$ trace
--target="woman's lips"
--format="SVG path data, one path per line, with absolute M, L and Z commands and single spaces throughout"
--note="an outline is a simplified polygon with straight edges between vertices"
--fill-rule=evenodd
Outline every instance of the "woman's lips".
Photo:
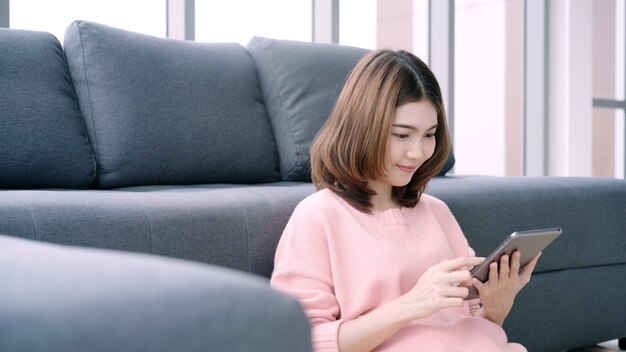
M 408 173 L 413 173 L 416 169 L 416 167 L 412 166 L 395 165 L 402 171 Z

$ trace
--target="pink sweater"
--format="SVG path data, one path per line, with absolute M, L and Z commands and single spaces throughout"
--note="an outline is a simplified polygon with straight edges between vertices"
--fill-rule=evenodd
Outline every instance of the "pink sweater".
M 423 195 L 416 208 L 390 209 L 384 212 L 374 211 L 368 214 L 358 211 L 330 190 L 321 190 L 302 201 L 296 208 L 284 231 L 276 252 L 275 267 L 271 281 L 273 287 L 287 292 L 298 298 L 311 322 L 314 348 L 315 352 L 338 351 L 337 334 L 340 323 L 354 319 L 400 296 L 410 290 L 427 268 L 446 259 L 473 254 L 458 224 L 446 204 L 431 196 Z M 471 312 L 478 308 L 478 299 L 460 308 L 444 309 L 424 319 L 414 321 L 378 347 L 375 351 L 435 352 L 440 351 L 478 351 L 483 352 L 526 351 L 521 345 L 509 343 L 502 327 L 485 319 L 471 316 Z

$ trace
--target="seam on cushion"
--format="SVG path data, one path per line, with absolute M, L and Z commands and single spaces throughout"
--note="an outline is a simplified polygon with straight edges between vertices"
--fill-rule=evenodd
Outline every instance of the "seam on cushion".
M 533 272 L 533 275 L 545 273 L 547 274 L 573 270 L 593 269 L 597 268 L 617 266 L 626 266 L 626 262 L 616 262 L 612 263 L 596 264 L 590 265 L 576 266 L 572 266 L 564 268 L 551 269 L 538 272 Z
M 248 272 L 252 272 L 251 259 L 251 249 L 249 245 L 250 242 L 248 228 L 248 218 L 246 215 L 245 221 L 248 249 L 248 256 L 249 268 Z M 264 203 L 267 203 L 267 208 L 275 209 L 267 200 L 268 198 L 266 194 L 257 190 L 259 189 L 253 189 L 249 190 L 258 196 L 263 199 Z M 272 254 L 272 262 L 271 260 L 272 265 L 271 269 L 269 273 L 269 277 L 271 278 L 274 267 L 274 257 L 276 253 L 276 247 Z M 283 230 L 278 230 L 280 231 L 278 239 L 279 241 Z M 253 274 L 262 275 L 258 271 Z M 246 209 L 244 206 L 242 209 Z M 265 237 L 263 241 L 266 241 Z
M 263 95 L 263 90 L 261 84 L 261 80 L 258 68 L 256 62 L 253 57 L 249 50 L 246 49 L 245 51 L 252 63 L 253 63 L 255 74 L 257 86 L 259 89 L 260 95 L 260 101 L 266 114 L 267 121 L 274 144 L 275 150 L 276 161 L 278 164 L 278 178 L 282 179 L 280 167 L 280 157 L 278 145 L 275 132 L 271 122 L 270 115 L 268 108 Z
M 31 207 L 29 204 L 27 207 L 31 220 L 31 225 L 33 233 L 33 237 L 35 240 L 39 240 L 37 234 L 35 226 L 34 218 Z
M 153 238 L 153 233 L 151 223 L 144 205 L 144 202 L 140 202 L 142 212 L 144 216 L 144 218 L 148 226 L 150 243 L 150 253 L 155 255 L 154 251 Z
M 64 63 L 67 70 L 68 76 L 70 83 L 74 96 L 74 104 L 79 114 L 82 125 L 84 129 L 85 136 L 89 150 L 91 150 L 91 158 L 93 165 L 90 186 L 92 186 L 96 181 L 98 171 L 98 164 L 96 159 L 94 147 L 89 135 L 88 130 L 85 119 L 85 116 L 80 108 L 78 101 L 78 95 L 74 84 L 74 80 L 69 69 L 69 64 L 67 61 L 65 50 L 62 49 L 65 60 Z M 95 133 L 94 136 L 95 139 Z
M 283 180 L 289 180 L 289 178 L 297 173 L 297 169 L 299 164 L 301 160 L 301 155 L 298 151 L 298 148 L 293 148 L 295 149 L 296 157 L 296 161 L 292 167 L 282 179 Z
M 100 149 L 98 145 L 96 128 L 95 127 L 94 118 L 93 107 L 89 84 L 86 70 L 85 61 L 85 54 L 83 40 L 83 36 L 81 30 L 81 22 L 75 21 L 79 33 L 81 54 L 82 58 L 82 63 L 81 61 L 87 94 L 90 114 L 89 117 L 90 122 L 93 132 L 93 138 L 94 156 L 96 160 L 96 167 L 97 169 L 101 159 L 100 156 Z M 98 174 L 96 174 L 96 178 L 94 179 L 94 183 L 99 183 L 100 179 Z
M 251 263 L 251 253 L 250 242 L 249 235 L 250 237 L 248 222 L 248 218 L 246 210 L 245 212 L 246 207 L 242 205 L 241 209 L 245 209 L 240 213 L 243 215 L 244 219 L 243 223 L 244 225 L 245 237 L 245 243 L 247 258 L 247 272 L 251 273 L 252 268 Z
M 281 179 L 286 180 L 293 173 L 300 161 L 300 155 L 293 136 L 293 127 L 286 115 L 285 109 L 283 107 L 283 98 L 279 92 L 276 80 L 274 76 L 274 67 L 272 66 L 272 62 L 265 52 L 261 50 L 261 54 L 266 60 L 271 69 L 269 71 L 270 75 L 272 76 L 270 80 L 274 89 L 276 93 L 277 99 L 279 102 L 279 112 L 282 118 L 288 126 L 289 130 L 288 134 L 291 139 L 292 144 L 295 151 L 296 161 L 292 167 L 285 173 L 285 176 L 282 175 L 282 166 L 281 169 Z M 279 158 L 281 153 L 280 147 L 278 150 Z M 267 43 L 267 39 L 264 39 L 262 44 Z M 275 130 L 275 136 L 277 133 Z M 281 164 L 279 159 L 279 165 Z

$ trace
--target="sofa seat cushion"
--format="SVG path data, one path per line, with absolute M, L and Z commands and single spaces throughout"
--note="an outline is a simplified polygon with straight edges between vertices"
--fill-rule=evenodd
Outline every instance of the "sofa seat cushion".
M 95 162 L 86 131 L 77 103 L 64 55 L 59 41 L 50 33 L 10 29 L 0 29 L 0 100 L 0 183 L 0 188 L 31 188 L 46 187 L 69 188 L 85 188 L 92 184 L 96 173 Z
M 64 44 L 67 60 L 99 166 L 98 186 L 104 188 L 149 184 L 242 183 L 271 182 L 279 179 L 277 150 L 261 94 L 254 63 L 244 47 L 235 43 L 199 43 L 152 37 L 85 21 L 76 21 L 67 28 Z
M 62 244 L 149 253 L 209 263 L 246 271 L 268 277 L 272 273 L 274 253 L 279 239 L 292 211 L 298 202 L 316 190 L 311 183 L 280 182 L 256 185 L 216 184 L 185 186 L 144 186 L 124 188 L 113 190 L 85 190 L 77 191 L 55 190 L 19 191 L 0 191 L 0 233 L 20 237 Z

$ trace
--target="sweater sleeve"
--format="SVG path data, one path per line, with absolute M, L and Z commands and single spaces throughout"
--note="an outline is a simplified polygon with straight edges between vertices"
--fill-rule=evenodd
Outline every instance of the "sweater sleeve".
M 339 306 L 335 297 L 327 237 L 320 219 L 319 213 L 308 212 L 299 205 L 294 212 L 283 233 L 278 245 L 275 258 L 274 270 L 271 279 L 271 286 L 294 296 L 300 301 L 310 321 L 312 328 L 312 339 L 313 347 L 316 352 L 338 352 L 337 338 L 339 326 L 342 321 L 338 319 L 340 314 Z
M 428 198 L 431 208 L 447 237 L 448 241 L 456 256 L 462 256 L 475 257 L 475 251 L 470 246 L 462 231 L 461 227 L 447 205 L 442 201 L 431 196 Z M 468 300 L 469 310 L 471 315 L 474 315 L 481 307 L 479 299 Z
M 468 242 L 463 233 L 461 228 L 456 219 L 446 204 L 442 201 L 431 196 L 423 196 L 427 200 L 431 209 L 444 232 L 451 247 L 456 257 L 467 256 L 475 256 L 474 251 L 469 246 Z

